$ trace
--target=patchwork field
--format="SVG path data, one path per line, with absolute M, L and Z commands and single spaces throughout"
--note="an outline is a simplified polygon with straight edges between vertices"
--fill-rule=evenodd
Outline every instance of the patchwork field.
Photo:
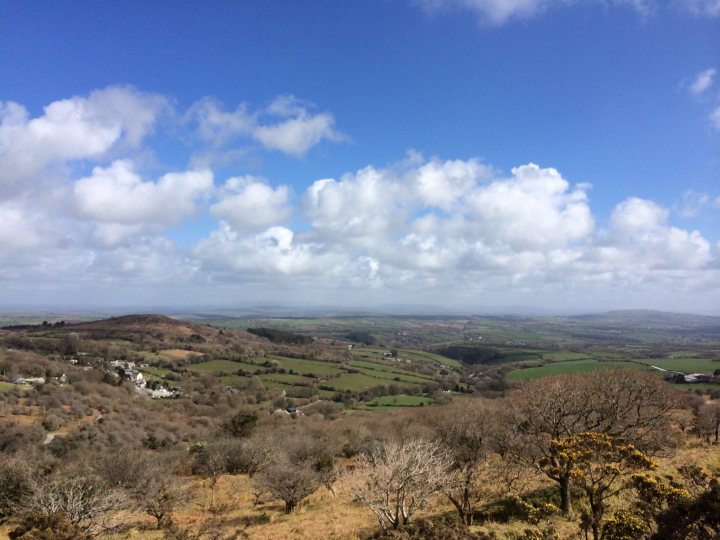
M 582 373 L 602 369 L 613 369 L 620 368 L 638 370 L 650 369 L 636 363 L 628 362 L 602 362 L 592 359 L 586 359 L 582 360 L 572 360 L 561 362 L 549 363 L 543 366 L 517 369 L 510 371 L 507 375 L 507 379 L 511 381 L 525 381 L 532 380 L 554 375 L 574 373 Z

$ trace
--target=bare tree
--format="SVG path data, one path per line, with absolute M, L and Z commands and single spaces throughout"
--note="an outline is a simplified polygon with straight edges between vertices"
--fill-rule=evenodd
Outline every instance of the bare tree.
M 493 425 L 493 411 L 483 402 L 478 400 L 471 403 L 453 406 L 442 409 L 442 415 L 433 421 L 436 438 L 447 454 L 450 468 L 454 473 L 452 481 L 447 484 L 444 491 L 446 495 L 457 510 L 463 523 L 472 525 L 475 506 L 483 495 L 478 482 L 491 449 Z
M 194 445 L 191 449 L 194 459 L 193 468 L 193 472 L 197 473 L 208 479 L 211 492 L 210 509 L 215 508 L 215 490 L 220 477 L 228 471 L 229 450 L 232 446 L 223 441 L 217 441 L 209 444 L 203 443 Z
M 299 435 L 287 436 L 272 446 L 274 450 L 273 455 L 266 455 L 262 449 L 267 446 L 267 442 L 257 441 L 259 451 L 266 463 L 271 460 L 272 464 L 264 466 L 253 479 L 256 497 L 264 492 L 269 492 L 275 497 L 284 501 L 286 514 L 292 512 L 300 502 L 323 485 L 332 491 L 332 484 L 335 479 L 334 454 L 334 445 L 321 433 L 304 433 Z
M 559 455 L 551 442 L 561 440 L 586 432 L 598 432 L 629 442 L 646 452 L 656 451 L 668 443 L 670 413 L 676 405 L 670 387 L 654 375 L 626 370 L 602 370 L 590 374 L 549 377 L 523 385 L 510 399 L 516 415 L 515 424 L 518 436 L 514 443 L 513 456 L 534 467 L 559 485 L 561 509 L 567 515 L 573 511 L 570 496 L 571 475 L 558 466 Z M 540 462 L 549 463 L 551 467 L 539 467 Z
M 165 467 L 155 464 L 146 471 L 142 482 L 133 492 L 134 497 L 143 511 L 156 519 L 158 529 L 172 521 L 172 514 L 180 504 L 190 499 L 190 494 L 184 482 Z
M 114 528 L 119 524 L 112 522 L 112 515 L 125 506 L 128 500 L 127 494 L 122 490 L 109 488 L 98 478 L 90 474 L 83 474 L 79 471 L 73 472 L 67 470 L 64 474 L 41 480 L 34 486 L 33 493 L 23 505 L 24 515 L 29 516 L 43 516 L 64 515 L 70 523 L 91 534 Z
M 360 467 L 358 483 L 354 490 L 356 500 L 369 507 L 375 515 L 384 531 L 395 529 L 407 524 L 417 511 L 424 508 L 430 498 L 442 490 L 450 481 L 450 460 L 438 443 L 421 439 L 408 439 L 400 443 L 388 442 L 361 456 L 359 460 Z
M 16 513 L 26 499 L 31 496 L 34 484 L 34 468 L 25 456 L 9 456 L 6 454 L 0 454 L 0 522 Z
M 720 435 L 720 402 L 713 402 L 702 405 L 698 410 L 694 425 L 694 428 L 698 435 L 704 438 L 709 444 L 711 436 L 714 437 L 714 442 L 718 443 Z
M 285 461 L 271 466 L 256 476 L 253 481 L 261 490 L 269 492 L 275 497 L 282 500 L 285 504 L 285 513 L 291 513 L 301 501 L 317 490 L 322 484 L 322 477 L 307 464 L 295 464 Z

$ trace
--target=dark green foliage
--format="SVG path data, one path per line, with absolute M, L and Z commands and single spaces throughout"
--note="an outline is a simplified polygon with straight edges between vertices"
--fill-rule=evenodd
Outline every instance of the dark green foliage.
M 448 346 L 434 349 L 433 352 L 452 359 L 458 360 L 468 365 L 479 364 L 492 364 L 501 361 L 504 357 L 500 352 L 493 348 L 489 347 L 479 347 L 467 345 L 450 345 Z
M 309 344 L 313 342 L 313 338 L 309 336 L 275 329 L 258 327 L 260 328 L 247 328 L 248 332 L 260 337 L 265 338 L 275 343 L 294 344 L 298 345 Z
M 257 412 L 250 410 L 240 410 L 227 421 L 223 424 L 222 428 L 224 432 L 233 437 L 239 438 L 248 437 L 252 432 L 254 430 L 259 418 Z
M 347 333 L 344 337 L 353 342 L 368 345 L 373 345 L 376 341 L 373 335 L 366 331 L 355 330 Z
M 650 539 L 655 540 L 711 540 L 720 538 L 720 482 L 714 479 L 710 483 L 707 490 L 699 494 L 696 498 L 680 500 L 662 512 L 655 518 L 658 527 L 657 531 Z

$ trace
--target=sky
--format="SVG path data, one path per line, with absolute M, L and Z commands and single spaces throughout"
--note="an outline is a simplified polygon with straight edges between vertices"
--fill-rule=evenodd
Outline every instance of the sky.
M 394 306 L 434 306 L 479 313 L 485 309 L 530 307 L 548 310 L 660 309 L 720 314 L 720 0 L 343 0 L 249 1 L 58 1 L 0 2 L 0 307 L 227 307 L 261 304 L 378 309 Z

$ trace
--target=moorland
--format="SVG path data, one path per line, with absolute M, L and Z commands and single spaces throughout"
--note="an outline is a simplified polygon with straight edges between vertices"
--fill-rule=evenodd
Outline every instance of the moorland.
M 0 323 L 0 538 L 269 538 L 714 538 L 720 536 L 720 450 L 720 318 L 646 311 L 620 311 L 582 316 L 420 316 L 354 315 L 278 317 L 185 313 L 183 317 L 147 314 L 92 319 L 78 314 L 3 314 Z

